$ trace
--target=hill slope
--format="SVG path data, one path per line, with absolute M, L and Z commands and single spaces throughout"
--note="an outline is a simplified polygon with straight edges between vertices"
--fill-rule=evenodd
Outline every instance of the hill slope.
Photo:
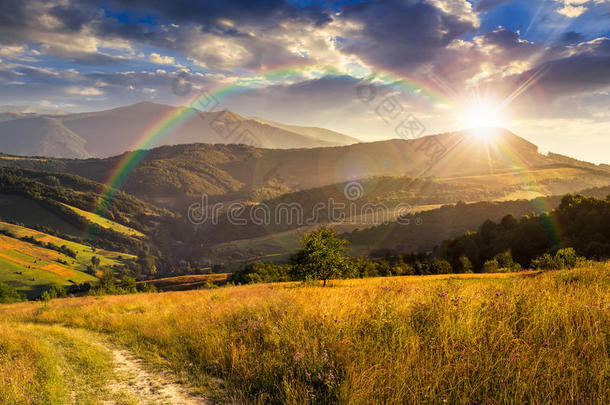
M 0 151 L 11 154 L 23 155 L 52 156 L 58 156 L 70 158 L 82 158 L 91 155 L 85 148 L 86 141 L 78 135 L 64 126 L 60 118 L 42 117 L 20 118 L 0 122 Z
M 75 242 L 67 240 L 32 229 L 0 221 L 0 281 L 11 285 L 31 298 L 38 298 L 43 291 L 55 285 L 60 285 L 67 288 L 78 284 L 85 283 L 95 284 L 98 280 L 94 275 L 86 273 L 92 262 L 92 257 L 97 257 L 100 261 L 98 266 L 92 269 L 97 273 L 106 268 L 125 265 L 126 261 L 137 258 L 132 255 L 94 248 Z

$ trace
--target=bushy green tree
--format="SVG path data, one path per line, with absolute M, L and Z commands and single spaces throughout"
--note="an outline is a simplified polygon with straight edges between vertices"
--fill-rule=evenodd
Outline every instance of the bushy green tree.
M 497 272 L 500 267 L 498 262 L 495 258 L 485 261 L 485 262 L 483 266 L 483 272 L 488 273 L 492 273 Z
M 303 280 L 323 280 L 324 287 L 328 280 L 334 278 L 341 277 L 346 270 L 350 263 L 349 258 L 344 255 L 348 245 L 346 240 L 338 238 L 335 230 L 326 226 L 321 226 L 316 230 L 303 236 L 300 241 L 302 248 L 295 254 L 291 258 L 293 278 Z
M 557 268 L 556 264 L 553 258 L 550 254 L 546 253 L 537 258 L 533 259 L 531 263 L 531 267 L 538 270 L 552 270 Z
M 116 290 L 115 285 L 114 275 L 111 269 L 106 269 L 100 278 L 99 285 L 99 289 L 101 293 L 112 293 Z
M 459 257 L 460 267 L 460 271 L 463 273 L 472 273 L 473 271 L 473 267 L 472 263 L 468 257 L 464 255 L 463 255 Z
M 128 293 L 136 293 L 137 291 L 136 280 L 132 277 L 126 275 L 122 278 L 121 282 L 120 287 L 123 292 Z
M 568 268 L 572 268 L 576 266 L 577 262 L 577 256 L 575 250 L 572 248 L 562 248 L 564 249 L 559 249 L 556 253 L 554 257 L 555 264 L 561 269 Z
M 16 289 L 12 286 L 5 283 L 0 282 L 0 303 L 9 303 L 23 301 L 26 299 L 25 295 L 21 293 Z
M 437 258 L 433 260 L 432 261 L 430 265 L 430 270 L 432 274 L 448 274 L 452 272 L 452 267 L 450 263 L 446 260 Z

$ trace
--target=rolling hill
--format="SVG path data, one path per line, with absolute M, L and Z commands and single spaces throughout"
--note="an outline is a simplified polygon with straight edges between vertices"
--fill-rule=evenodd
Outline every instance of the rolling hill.
M 282 194 L 332 185 L 344 182 L 383 176 L 421 178 L 433 178 L 442 182 L 470 184 L 475 188 L 501 189 L 512 187 L 516 198 L 566 193 L 590 187 L 610 185 L 610 166 L 591 164 L 555 154 L 544 155 L 539 153 L 536 146 L 506 130 L 489 129 L 488 137 L 484 138 L 468 131 L 434 135 L 411 140 L 400 139 L 343 146 L 291 149 L 263 149 L 245 145 L 193 144 L 160 147 L 150 150 L 128 178 L 122 190 L 150 202 L 173 209 L 181 210 L 204 193 L 218 200 L 257 200 L 276 197 Z M 109 174 L 126 156 L 122 154 L 111 158 L 82 160 L 26 158 L 0 156 L 0 165 L 47 171 L 66 172 L 102 182 L 108 178 Z

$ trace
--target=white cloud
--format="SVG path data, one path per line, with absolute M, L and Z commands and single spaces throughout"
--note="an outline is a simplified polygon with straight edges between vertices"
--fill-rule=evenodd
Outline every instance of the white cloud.
M 72 86 L 74 87 L 69 87 L 66 89 L 66 93 L 72 95 L 92 96 L 96 96 L 104 94 L 101 90 L 96 88 L 90 87 L 82 87 Z
M 163 56 L 158 53 L 151 53 L 149 56 L 149 60 L 154 63 L 164 65 L 176 65 L 175 59 L 173 57 L 167 56 Z
M 583 14 L 588 10 L 590 5 L 595 4 L 602 4 L 610 2 L 609 0 L 554 0 L 562 5 L 555 11 L 569 18 L 574 18 L 578 17 Z

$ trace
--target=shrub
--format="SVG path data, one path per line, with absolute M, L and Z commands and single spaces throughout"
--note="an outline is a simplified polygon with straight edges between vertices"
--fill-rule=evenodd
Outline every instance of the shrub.
M 264 263 L 260 261 L 257 261 L 246 264 L 239 270 L 233 273 L 229 276 L 227 281 L 236 284 L 247 284 L 269 282 L 290 281 L 289 268 L 290 266 Z
M 500 272 L 516 272 L 522 270 L 521 264 L 514 262 L 510 250 L 498 254 L 493 257 L 497 261 L 499 268 L 495 271 Z
M 460 267 L 460 271 L 463 273 L 472 273 L 473 271 L 473 267 L 472 263 L 468 257 L 464 255 L 463 255 L 459 257 Z
M 0 282 L 0 303 L 9 303 L 23 301 L 26 299 L 25 295 L 21 293 L 12 286 L 4 283 Z
M 452 268 L 450 263 L 446 260 L 442 259 L 434 259 L 431 263 L 431 272 L 434 274 L 447 274 L 452 272 Z
M 549 270 L 556 269 L 557 267 L 553 258 L 550 254 L 546 253 L 541 256 L 532 260 L 531 265 L 532 268 L 539 270 Z
M 138 288 L 140 292 L 147 293 L 154 293 L 158 292 L 158 291 L 155 285 L 151 283 L 143 283 Z
M 483 272 L 488 273 L 492 273 L 497 272 L 500 267 L 498 262 L 495 258 L 490 260 L 485 261 L 485 262 L 483 266 Z
M 555 255 L 554 260 L 555 263 L 558 268 L 562 269 L 575 267 L 578 259 L 575 250 L 572 248 L 564 248 L 558 250 Z
M 137 292 L 136 281 L 134 278 L 126 275 L 122 278 L 121 282 L 120 287 L 123 292 L 128 293 L 135 293 Z

